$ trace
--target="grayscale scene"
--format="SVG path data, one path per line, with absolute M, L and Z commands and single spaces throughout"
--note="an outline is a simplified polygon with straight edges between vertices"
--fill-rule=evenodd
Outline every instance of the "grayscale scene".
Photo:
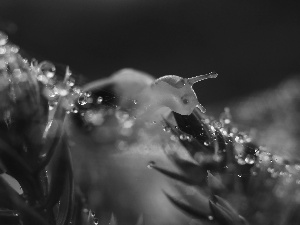
M 300 2 L 292 0 L 66 0 L 0 0 L 0 225 L 300 225 Z

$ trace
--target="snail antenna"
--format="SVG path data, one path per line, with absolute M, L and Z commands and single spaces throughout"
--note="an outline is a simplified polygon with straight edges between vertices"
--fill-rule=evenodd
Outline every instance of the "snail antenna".
M 210 72 L 210 73 L 203 75 L 195 76 L 197 77 L 188 78 L 187 81 L 188 84 L 192 85 L 197 82 L 210 78 L 215 78 L 219 75 L 215 72 Z

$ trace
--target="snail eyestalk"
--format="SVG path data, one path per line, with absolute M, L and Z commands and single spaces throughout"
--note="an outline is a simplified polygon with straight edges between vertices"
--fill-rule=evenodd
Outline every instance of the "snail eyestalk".
M 197 82 L 207 79 L 211 78 L 215 78 L 219 75 L 215 72 L 210 72 L 210 73 L 203 75 L 195 76 L 197 77 L 188 78 L 187 81 L 188 84 L 192 85 Z

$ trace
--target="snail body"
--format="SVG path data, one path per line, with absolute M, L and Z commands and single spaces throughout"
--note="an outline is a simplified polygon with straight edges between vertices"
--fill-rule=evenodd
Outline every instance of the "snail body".
M 78 106 L 80 112 L 71 116 L 72 123 L 77 124 L 82 131 L 86 131 L 88 135 L 92 135 L 97 142 L 113 142 L 123 138 L 135 137 L 141 127 L 143 129 L 158 135 L 157 129 L 162 130 L 160 126 L 154 126 L 153 124 L 160 124 L 163 118 L 172 121 L 172 116 L 171 111 L 184 115 L 190 115 L 195 108 L 199 108 L 202 112 L 206 111 L 198 101 L 197 97 L 192 87 L 193 84 L 204 79 L 216 77 L 218 74 L 212 73 L 191 78 L 184 78 L 173 75 L 169 75 L 156 79 L 145 73 L 131 69 L 123 69 L 109 77 L 91 82 L 82 87 L 83 93 L 90 93 L 94 101 L 90 103 Z M 97 99 L 101 98 L 100 105 Z
M 105 86 L 112 85 L 116 96 L 120 96 L 119 100 L 117 103 L 120 107 L 127 108 L 133 107 L 133 115 L 138 118 L 145 117 L 145 115 L 153 114 L 163 108 L 173 111 L 182 115 L 190 115 L 197 106 L 202 112 L 206 112 L 202 105 L 198 102 L 197 97 L 192 87 L 192 84 L 205 79 L 218 77 L 216 73 L 211 73 L 190 78 L 184 78 L 173 75 L 167 75 L 155 80 L 152 76 L 132 69 L 123 69 L 113 75 L 109 78 L 93 82 L 83 87 L 83 91 L 89 91 L 94 92 L 103 89 Z

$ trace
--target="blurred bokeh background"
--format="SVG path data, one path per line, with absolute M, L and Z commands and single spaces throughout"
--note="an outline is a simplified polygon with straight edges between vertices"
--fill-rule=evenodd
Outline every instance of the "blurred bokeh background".
M 278 84 L 288 76 L 294 75 L 300 72 L 300 2 L 293 0 L 253 0 L 249 1 L 225 0 L 149 0 L 145 1 L 137 0 L 21 0 L 0 0 L 0 29 L 8 33 L 11 41 L 22 47 L 27 54 L 38 59 L 45 59 L 69 65 L 76 71 L 90 80 L 108 76 L 115 71 L 125 67 L 135 68 L 149 73 L 157 77 L 167 74 L 174 74 L 188 77 L 213 71 L 217 71 L 220 75 L 217 80 L 210 80 L 194 86 L 201 102 L 206 105 L 215 103 L 221 105 L 220 103 L 256 92 Z

